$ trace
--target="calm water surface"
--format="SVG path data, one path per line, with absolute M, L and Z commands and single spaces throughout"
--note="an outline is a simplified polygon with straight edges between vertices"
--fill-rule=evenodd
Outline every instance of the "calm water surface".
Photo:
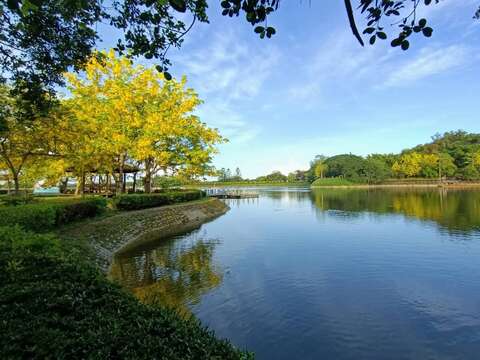
M 143 301 L 171 305 L 186 315 L 193 313 L 220 336 L 230 339 L 235 345 L 255 352 L 258 359 L 480 359 L 480 191 L 326 190 L 282 189 L 260 189 L 259 199 L 228 201 L 231 209 L 227 214 L 191 233 L 116 256 L 111 274 Z

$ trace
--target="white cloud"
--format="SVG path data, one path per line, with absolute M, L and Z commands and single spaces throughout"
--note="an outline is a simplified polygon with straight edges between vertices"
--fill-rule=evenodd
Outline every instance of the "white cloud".
M 335 78 L 349 76 L 353 75 L 366 66 L 377 56 L 375 48 L 371 47 L 362 48 L 348 32 L 342 31 L 335 33 L 326 41 L 324 45 L 319 48 L 313 58 L 313 62 L 310 67 L 310 71 L 323 78 Z
M 255 125 L 258 121 L 247 117 L 245 109 L 251 108 L 251 101 L 260 94 L 272 74 L 281 54 L 279 50 L 271 43 L 261 42 L 251 44 L 242 39 L 239 34 L 230 29 L 226 31 L 218 32 L 211 37 L 200 39 L 195 43 L 190 43 L 188 49 L 184 48 L 182 54 L 175 62 L 184 73 L 188 74 L 189 85 L 196 89 L 200 96 L 205 102 L 196 113 L 210 126 L 217 127 L 222 135 L 230 140 L 229 146 L 248 143 L 259 135 L 262 127 Z
M 197 89 L 201 93 L 211 95 L 221 95 L 223 99 L 251 98 L 258 95 L 265 82 L 272 73 L 272 69 L 278 61 L 280 54 L 279 50 L 269 43 L 267 46 L 254 48 L 246 46 L 244 42 L 231 31 L 215 34 L 210 43 L 190 53 L 184 53 L 176 62 L 181 65 L 194 81 Z
M 258 126 L 251 125 L 251 122 L 245 120 L 239 111 L 235 111 L 228 103 L 219 101 L 209 101 L 209 102 L 201 106 L 197 113 L 203 121 L 207 122 L 208 125 L 219 129 L 221 134 L 229 139 L 230 144 L 243 144 L 255 138 L 261 132 L 261 128 Z
M 393 70 L 391 74 L 387 78 L 383 85 L 387 87 L 411 85 L 411 83 L 422 79 L 431 76 L 465 65 L 468 61 L 471 53 L 467 47 L 460 45 L 452 45 L 452 46 L 437 49 L 427 48 L 422 49 L 414 59 L 405 63 L 398 68 Z
M 383 44 L 379 44 L 373 47 L 369 46 L 361 47 L 347 29 L 342 28 L 332 33 L 320 46 L 315 49 L 310 62 L 304 66 L 304 71 L 298 75 L 299 81 L 290 87 L 288 94 L 291 99 L 314 103 L 316 107 L 320 104 L 331 104 L 334 99 L 328 98 L 328 94 L 334 89 L 346 89 L 353 88 L 354 83 L 367 80 L 364 85 L 373 79 L 372 74 L 375 74 L 395 56 L 394 50 Z
M 348 90 L 360 87 L 365 91 L 384 88 L 410 85 L 416 81 L 464 66 L 471 62 L 474 57 L 470 47 L 463 44 L 448 45 L 441 46 L 437 45 L 425 47 L 419 51 L 414 48 L 405 53 L 398 48 L 391 48 L 387 42 L 373 46 L 359 47 L 348 32 L 343 30 L 335 33 L 330 37 L 316 50 L 312 60 L 301 74 L 297 83 L 292 85 L 288 91 L 289 98 L 294 101 L 301 101 L 305 107 L 327 104 L 331 107 L 336 101 L 335 93 L 349 93 L 350 97 L 355 95 Z

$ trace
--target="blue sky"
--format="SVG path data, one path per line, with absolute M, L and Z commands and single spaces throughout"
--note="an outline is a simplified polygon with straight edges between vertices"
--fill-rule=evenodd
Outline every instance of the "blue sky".
M 331 155 L 349 152 L 362 155 L 374 152 L 397 152 L 407 147 L 427 142 L 434 133 L 460 129 L 480 133 L 478 107 L 480 90 L 478 66 L 480 55 L 479 22 L 471 19 L 479 0 L 446 0 L 423 11 L 434 31 L 432 39 L 416 36 L 407 52 L 389 46 L 389 42 L 383 42 L 361 48 L 349 31 L 342 0 L 292 1 L 285 0 L 270 22 L 278 31 L 271 40 L 260 40 L 249 24 L 239 18 L 222 17 L 217 2 L 213 0 L 209 10 L 210 24 L 197 24 L 188 36 L 181 50 L 172 50 L 169 55 L 173 61 L 171 73 L 178 78 L 185 73 L 191 87 L 195 88 L 204 102 L 197 113 L 209 126 L 216 127 L 231 141 L 221 146 L 213 164 L 219 168 L 240 168 L 244 177 L 254 177 L 276 170 L 287 173 L 296 169 L 306 169 L 310 160 L 317 154 Z

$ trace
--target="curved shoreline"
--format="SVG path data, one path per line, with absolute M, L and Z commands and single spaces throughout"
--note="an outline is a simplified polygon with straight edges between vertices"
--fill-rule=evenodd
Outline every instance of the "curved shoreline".
M 114 254 L 118 252 L 126 251 L 136 246 L 193 230 L 205 223 L 225 214 L 229 209 L 228 205 L 217 199 L 210 198 L 205 200 L 126 212 L 102 219 L 89 221 L 69 229 L 63 236 L 69 238 L 83 239 L 94 252 L 96 263 L 101 270 L 106 273 L 111 265 Z

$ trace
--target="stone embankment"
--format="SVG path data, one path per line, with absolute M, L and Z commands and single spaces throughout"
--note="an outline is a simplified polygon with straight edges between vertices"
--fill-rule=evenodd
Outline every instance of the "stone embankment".
M 217 199 L 210 199 L 176 205 L 126 212 L 105 218 L 86 222 L 68 230 L 62 237 L 83 239 L 94 251 L 96 264 L 104 271 L 108 271 L 114 255 L 117 251 L 123 251 L 141 244 L 193 230 L 203 224 L 227 212 L 229 208 L 225 203 Z

